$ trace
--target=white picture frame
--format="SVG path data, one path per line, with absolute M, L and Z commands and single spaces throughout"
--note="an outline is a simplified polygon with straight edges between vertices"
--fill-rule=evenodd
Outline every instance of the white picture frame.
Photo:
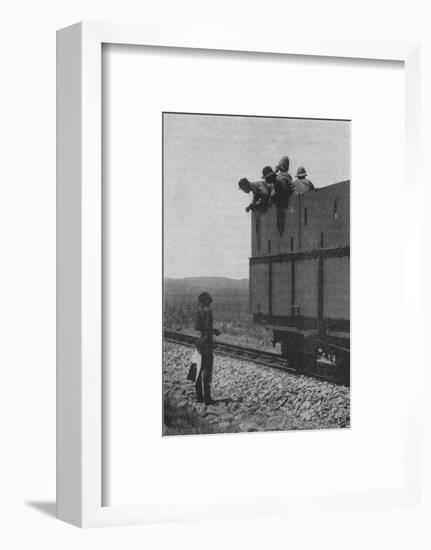
M 245 52 L 400 61 L 405 64 L 406 168 L 409 186 L 417 191 L 421 181 L 418 175 L 420 134 L 419 80 L 420 62 L 418 44 L 316 39 L 290 40 L 279 33 L 256 35 L 219 33 L 217 29 L 162 27 L 99 23 L 80 23 L 58 31 L 57 38 L 57 517 L 80 527 L 116 525 L 254 515 L 256 506 L 246 507 L 239 513 L 226 501 L 218 515 L 209 509 L 200 511 L 186 506 L 173 512 L 153 509 L 150 501 L 144 506 L 116 507 L 102 506 L 103 483 L 102 458 L 102 243 L 102 44 L 146 45 Z M 419 412 L 415 385 L 409 385 L 407 392 L 410 412 L 405 431 L 409 452 L 406 457 L 405 486 L 397 492 L 389 492 L 323 496 L 311 500 L 306 495 L 296 503 L 296 510 L 360 508 L 371 506 L 402 505 L 410 506 L 419 502 L 420 488 L 419 458 L 420 454 Z M 281 499 L 259 507 L 262 514 L 284 514 L 289 512 L 289 504 Z M 406 211 L 412 226 L 412 238 L 420 237 L 420 227 L 414 224 L 415 216 L 413 204 L 407 204 Z M 420 364 L 412 366 L 410 372 L 419 375 Z

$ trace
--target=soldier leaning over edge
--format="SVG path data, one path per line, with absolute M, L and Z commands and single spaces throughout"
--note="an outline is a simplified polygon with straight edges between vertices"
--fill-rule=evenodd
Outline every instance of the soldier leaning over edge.
M 246 212 L 253 210 L 258 211 L 262 213 L 266 211 L 269 204 L 271 192 L 271 187 L 266 184 L 267 183 L 262 181 L 254 182 L 250 182 L 247 178 L 243 178 L 239 180 L 238 185 L 241 190 L 246 193 L 252 192 L 253 196 L 252 203 L 245 208 Z

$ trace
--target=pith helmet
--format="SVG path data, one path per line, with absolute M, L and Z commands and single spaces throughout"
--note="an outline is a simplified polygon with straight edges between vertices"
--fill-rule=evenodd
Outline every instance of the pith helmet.
M 280 159 L 278 167 L 283 167 L 287 169 L 285 170 L 288 170 L 290 165 L 290 160 L 288 156 L 284 156 Z
M 306 177 L 307 175 L 306 171 L 304 167 L 300 166 L 301 167 L 298 167 L 296 176 L 299 177 Z

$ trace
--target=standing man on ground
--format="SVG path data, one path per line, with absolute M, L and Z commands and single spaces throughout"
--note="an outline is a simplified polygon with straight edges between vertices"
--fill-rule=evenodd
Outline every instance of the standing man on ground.
M 211 397 L 211 387 L 213 367 L 213 335 L 219 336 L 220 331 L 213 328 L 213 316 L 211 307 L 212 299 L 208 292 L 203 292 L 198 299 L 198 308 L 195 329 L 201 333 L 197 343 L 197 348 L 201 355 L 201 367 L 196 380 L 195 388 L 198 402 L 203 402 L 207 405 L 214 403 Z

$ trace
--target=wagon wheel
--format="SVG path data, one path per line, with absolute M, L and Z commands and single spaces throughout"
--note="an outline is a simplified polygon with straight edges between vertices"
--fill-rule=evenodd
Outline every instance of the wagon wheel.
M 304 338 L 302 334 L 297 335 L 291 334 L 286 339 L 282 340 L 281 345 L 281 353 L 283 357 L 287 359 L 289 367 L 294 369 L 298 372 L 304 372 L 305 363 L 304 360 Z
M 346 351 L 337 351 L 335 355 L 336 355 L 336 361 L 338 376 L 338 380 L 339 382 L 349 386 L 350 384 L 350 352 Z
M 311 339 L 306 339 L 304 346 L 304 369 L 307 375 L 311 375 L 316 374 L 317 359 L 318 357 L 317 351 L 318 347 L 316 342 Z

